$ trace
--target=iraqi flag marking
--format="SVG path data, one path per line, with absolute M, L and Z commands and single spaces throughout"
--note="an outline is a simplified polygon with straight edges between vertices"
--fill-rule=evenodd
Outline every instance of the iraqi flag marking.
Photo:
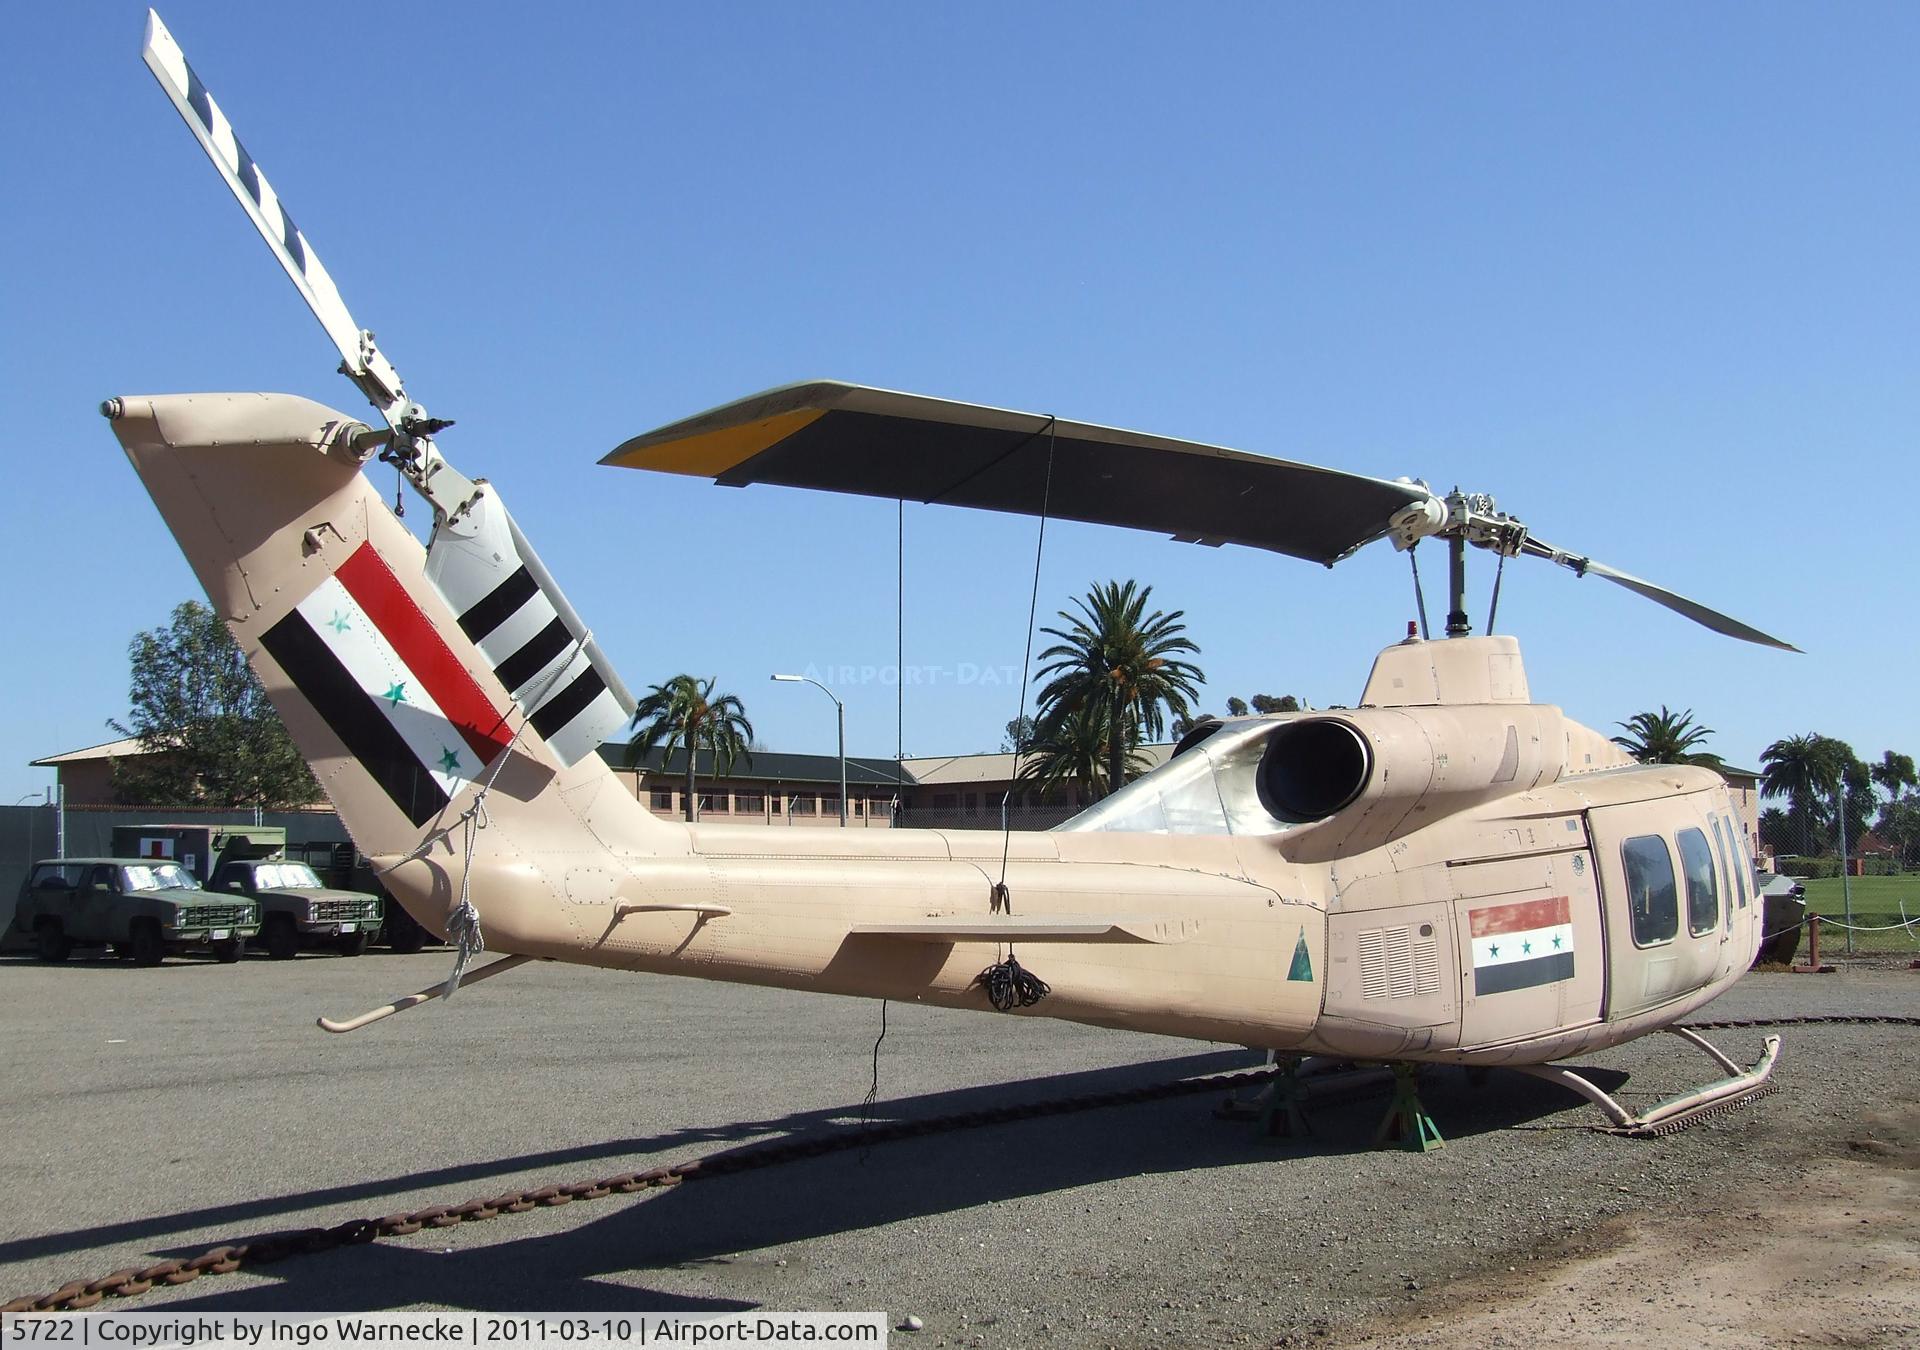
M 263 645 L 354 755 L 416 826 L 426 823 L 510 743 L 503 718 L 370 545 L 365 545 L 263 636 Z
M 335 576 L 415 678 L 431 703 L 458 729 L 460 736 L 482 765 L 491 762 L 511 740 L 502 716 L 369 543 L 363 544 L 340 568 Z
M 1563 981 L 1574 977 L 1574 937 L 1568 896 L 1471 909 L 1469 916 L 1476 995 L 1486 995 Z

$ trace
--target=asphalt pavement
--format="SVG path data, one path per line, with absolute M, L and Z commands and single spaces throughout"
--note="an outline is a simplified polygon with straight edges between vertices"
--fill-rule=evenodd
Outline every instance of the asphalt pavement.
M 442 1308 L 485 1310 L 880 1310 L 926 1323 L 895 1344 L 1269 1344 L 1297 1334 L 1330 1338 L 1462 1276 L 1522 1263 L 1620 1213 L 1673 1205 L 1705 1209 L 1844 1147 L 1866 1125 L 1912 1103 L 1920 1032 L 1884 1027 L 1789 1028 L 1775 1095 L 1675 1136 L 1638 1142 L 1593 1133 L 1594 1111 L 1556 1087 L 1497 1070 L 1479 1085 L 1455 1069 L 1430 1072 L 1424 1090 L 1448 1147 L 1425 1156 L 1367 1148 L 1385 1092 L 1319 1108 L 1312 1140 L 1283 1144 L 1211 1113 L 1214 1097 L 1184 1097 L 884 1143 L 636 1196 L 614 1196 L 325 1253 L 163 1290 L 118 1306 L 270 1311 Z M 774 1139 L 844 1135 L 872 1119 L 918 1118 L 1255 1066 L 1248 1051 L 1023 1018 L 889 1005 L 874 1106 L 866 1108 L 882 1008 L 874 1002 L 536 964 L 346 1037 L 316 1030 L 316 1015 L 347 1016 L 443 978 L 451 956 L 374 953 L 355 959 L 308 954 L 293 962 L 172 960 L 153 970 L 108 961 L 0 959 L 0 1185 L 0 1299 L 277 1231 L 662 1165 Z M 1920 1017 L 1920 972 L 1881 968 L 1823 977 L 1751 976 L 1698 1019 L 1870 1011 Z M 1653 1037 L 1586 1060 L 1628 1102 L 1642 1105 L 1715 1076 L 1706 1061 L 1671 1037 Z M 1736 1059 L 1754 1058 L 1761 1031 L 1718 1035 Z

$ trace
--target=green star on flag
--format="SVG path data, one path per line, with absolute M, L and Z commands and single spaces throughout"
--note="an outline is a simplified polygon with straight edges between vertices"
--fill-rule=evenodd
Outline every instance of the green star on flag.
M 1522 947 L 1523 955 L 1531 953 L 1531 943 L 1530 942 L 1523 942 Z
M 1557 950 L 1562 946 L 1563 939 L 1559 936 L 1555 936 L 1552 940 L 1553 947 Z
M 1498 944 L 1491 944 L 1489 948 L 1490 954 L 1494 957 L 1498 957 L 1500 950 Z
M 451 774 L 457 771 L 460 766 L 459 754 L 443 745 L 443 752 L 440 758 L 440 766 L 444 772 Z
M 397 706 L 406 701 L 406 682 L 394 682 L 382 696 L 390 702 L 390 706 Z
M 327 626 L 337 633 L 342 633 L 350 626 L 349 621 L 344 612 L 336 610 L 331 618 L 327 621 Z

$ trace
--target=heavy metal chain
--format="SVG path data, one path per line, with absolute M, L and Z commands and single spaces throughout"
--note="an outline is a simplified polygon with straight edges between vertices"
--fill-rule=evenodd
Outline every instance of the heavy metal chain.
M 328 1227 L 315 1227 L 212 1248 L 193 1257 L 122 1270 L 94 1280 L 72 1281 L 44 1295 L 19 1297 L 0 1305 L 0 1312 L 48 1312 L 86 1309 L 109 1297 L 131 1297 L 146 1293 L 157 1284 L 182 1285 L 205 1275 L 223 1274 L 292 1257 L 481 1220 L 618 1194 L 631 1194 L 865 1147 L 871 1144 L 1123 1105 L 1243 1088 L 1277 1077 L 1278 1069 L 1263 1068 L 914 1120 L 902 1120 L 712 1155 L 665 1167 L 560 1185 L 550 1185 L 452 1205 L 435 1205 L 378 1219 L 354 1219 Z

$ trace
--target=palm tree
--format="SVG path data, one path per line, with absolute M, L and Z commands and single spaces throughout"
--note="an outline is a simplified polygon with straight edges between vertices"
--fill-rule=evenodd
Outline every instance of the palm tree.
M 1789 817 L 1798 820 L 1803 852 L 1811 850 L 1811 823 L 1825 802 L 1830 801 L 1839 786 L 1845 765 L 1836 751 L 1841 744 L 1816 732 L 1775 741 L 1762 752 L 1762 796 L 1787 798 Z
M 1020 766 L 1020 779 L 1032 781 L 1045 792 L 1063 786 L 1074 788 L 1080 801 L 1094 800 L 1110 791 L 1107 725 L 1088 703 L 1052 722 L 1028 749 L 1033 756 Z M 1130 746 L 1125 753 L 1124 770 L 1136 772 L 1146 767 L 1145 757 Z
M 748 748 L 755 734 L 739 698 L 731 694 L 714 695 L 714 678 L 702 679 L 683 673 L 654 686 L 638 704 L 633 715 L 634 743 L 641 753 L 663 747 L 663 769 L 677 748 L 686 751 L 685 784 L 685 819 L 696 821 L 695 760 L 697 751 L 704 748 L 712 753 L 716 775 L 729 774 L 737 757 L 751 758 Z
M 1642 763 L 1701 765 L 1718 771 L 1724 766 L 1718 754 L 1694 749 L 1713 734 L 1712 729 L 1694 724 L 1692 708 L 1675 715 L 1663 704 L 1658 714 L 1642 711 L 1620 725 L 1627 734 L 1613 737 L 1613 742 L 1626 750 Z
M 1163 733 L 1166 713 L 1184 719 L 1204 677 L 1199 668 L 1175 655 L 1200 651 L 1184 634 L 1183 612 L 1146 611 L 1151 589 L 1130 580 L 1094 586 L 1085 598 L 1074 600 L 1080 613 L 1058 612 L 1066 627 L 1040 630 L 1061 641 L 1039 654 L 1043 665 L 1034 678 L 1048 681 L 1039 693 L 1039 736 L 1044 742 L 1062 736 L 1067 719 L 1082 714 L 1103 730 L 1107 791 L 1116 790 L 1125 780 L 1128 753 L 1143 733 L 1157 737 Z

